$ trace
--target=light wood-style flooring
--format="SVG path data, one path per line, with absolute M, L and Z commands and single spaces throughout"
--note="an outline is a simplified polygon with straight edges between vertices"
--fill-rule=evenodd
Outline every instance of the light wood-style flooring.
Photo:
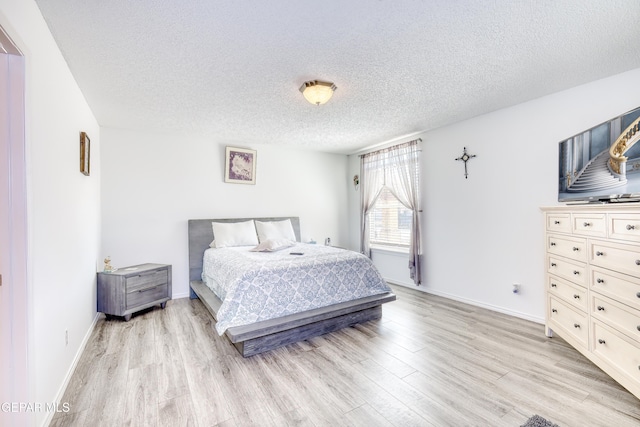
M 640 402 L 560 338 L 546 339 L 542 325 L 394 285 L 398 300 L 383 306 L 383 318 L 245 359 L 241 357 L 227 339 L 216 334 L 211 317 L 199 300 L 182 299 L 169 301 L 164 311 L 158 307 L 133 316 L 130 322 L 99 320 L 62 399 L 70 404 L 70 413 L 57 413 L 51 426 L 391 426 L 519 426 L 536 413 L 564 427 L 640 426 Z

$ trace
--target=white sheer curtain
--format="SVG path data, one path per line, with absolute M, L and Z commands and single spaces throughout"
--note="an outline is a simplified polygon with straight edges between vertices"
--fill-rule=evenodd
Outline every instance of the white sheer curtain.
M 361 202 L 361 249 L 364 254 L 370 257 L 369 233 L 369 213 L 376 201 L 383 187 L 387 187 L 400 203 L 412 211 L 412 219 L 409 250 L 409 264 L 410 276 L 416 285 L 421 283 L 421 230 L 419 214 L 421 210 L 421 200 L 419 188 L 420 175 L 419 158 L 419 139 L 364 155 L 361 158 L 361 179 L 362 183 Z

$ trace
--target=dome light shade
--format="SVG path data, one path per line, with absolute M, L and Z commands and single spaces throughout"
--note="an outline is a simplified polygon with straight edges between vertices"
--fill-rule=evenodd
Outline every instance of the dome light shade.
M 316 105 L 321 105 L 326 103 L 332 97 L 333 93 L 337 88 L 332 82 L 325 82 L 317 80 L 304 82 L 299 90 L 300 90 L 307 101 Z

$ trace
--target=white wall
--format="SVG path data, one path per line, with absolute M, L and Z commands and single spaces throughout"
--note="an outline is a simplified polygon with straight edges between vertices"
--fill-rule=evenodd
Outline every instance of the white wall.
M 181 135 L 156 134 L 103 128 L 101 132 L 102 144 L 102 207 L 103 257 L 109 255 L 115 267 L 151 262 L 173 264 L 173 298 L 188 296 L 188 254 L 187 219 L 265 216 L 300 216 L 302 241 L 307 241 L 312 237 L 320 243 L 329 236 L 335 245 L 346 245 L 348 239 L 347 208 L 347 156 L 261 145 L 227 144 L 257 150 L 257 185 L 229 184 L 224 182 L 224 157 L 225 143 L 206 138 Z
M 544 321 L 543 220 L 538 207 L 557 204 L 558 143 L 568 137 L 634 108 L 640 106 L 640 69 L 628 72 L 418 135 L 423 141 L 423 243 L 424 257 L 423 284 L 419 289 L 537 321 Z M 380 255 L 374 259 L 381 269 L 397 271 L 399 262 L 406 266 L 405 259 Z M 358 222 L 357 194 L 351 194 L 349 204 L 351 229 L 356 229 Z M 463 153 L 465 145 L 476 158 L 468 162 L 469 178 L 464 179 L 464 163 L 453 161 Z M 350 175 L 358 173 L 358 156 L 350 156 L 349 165 Z M 351 232 L 350 247 L 357 248 L 358 234 Z M 515 296 L 511 289 L 514 282 L 521 284 L 521 293 Z
M 95 267 L 100 245 L 100 142 L 99 127 L 52 37 L 34 0 L 1 0 L 0 5 L 0 24 L 24 53 L 26 68 L 26 124 L 28 207 L 28 240 L 29 346 L 30 402 L 52 403 L 59 397 L 59 393 L 96 315 L 96 282 Z M 91 136 L 92 150 L 92 172 L 89 178 L 79 172 L 79 131 L 85 131 Z M 36 411 L 31 421 L 41 426 L 52 414 Z M 65 330 L 69 331 L 69 344 L 65 345 Z

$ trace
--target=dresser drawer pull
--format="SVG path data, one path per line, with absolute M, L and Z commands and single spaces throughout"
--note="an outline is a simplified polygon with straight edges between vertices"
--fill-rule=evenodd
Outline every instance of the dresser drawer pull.
M 580 250 L 579 247 L 573 247 L 573 251 L 579 251 Z
M 575 294 L 573 295 L 574 299 L 580 299 L 580 296 L 577 294 Z
M 557 313 L 557 309 L 552 309 L 552 313 Z
M 574 328 L 580 328 L 580 325 L 576 323 L 574 324 Z
M 626 227 L 627 230 L 634 230 L 635 228 L 635 226 L 633 225 L 628 224 Z
M 551 247 L 556 246 L 556 243 L 554 242 L 550 242 L 550 246 L 553 246 Z
M 602 280 L 604 279 L 598 278 L 596 279 L 597 283 L 603 283 L 606 281 Z
M 599 311 L 603 311 L 606 309 L 602 306 L 597 306 L 597 310 Z
M 590 227 L 592 224 L 588 222 L 584 222 L 583 225 L 585 227 Z
M 604 339 L 598 339 L 598 343 L 600 344 L 604 344 L 606 343 Z
M 640 331 L 640 325 L 638 325 L 637 328 L 638 331 Z
M 551 263 L 551 267 L 555 267 L 558 265 L 555 263 Z
M 557 288 L 557 284 L 553 283 L 551 283 L 551 287 L 555 288 L 556 286 Z
M 596 251 L 596 256 L 603 256 L 604 254 L 604 253 L 600 251 Z
M 573 272 L 574 275 L 578 275 L 581 273 L 579 271 L 575 270 Z
M 636 295 L 639 299 L 640 297 L 640 292 L 639 292 L 637 293 L 636 294 Z
M 560 221 L 556 220 L 554 222 L 555 225 L 559 225 L 560 223 Z
M 635 261 L 635 264 L 639 266 L 640 266 L 640 259 L 639 259 Z

